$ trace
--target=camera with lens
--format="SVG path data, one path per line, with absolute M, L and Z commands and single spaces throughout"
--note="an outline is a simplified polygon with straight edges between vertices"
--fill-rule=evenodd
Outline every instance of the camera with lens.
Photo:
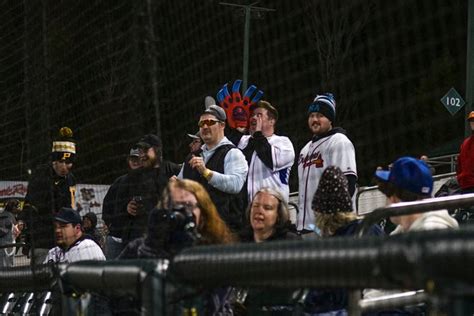
M 145 242 L 152 247 L 158 249 L 162 249 L 172 254 L 179 252 L 181 249 L 192 246 L 202 238 L 197 229 L 197 225 L 192 206 L 174 203 L 170 203 L 167 207 L 156 208 L 152 210 L 149 217 L 147 237 Z
M 185 204 L 177 204 L 173 205 L 172 209 L 166 210 L 166 217 L 170 225 L 172 230 L 179 231 L 194 233 L 196 228 L 196 223 L 194 215 L 190 206 Z

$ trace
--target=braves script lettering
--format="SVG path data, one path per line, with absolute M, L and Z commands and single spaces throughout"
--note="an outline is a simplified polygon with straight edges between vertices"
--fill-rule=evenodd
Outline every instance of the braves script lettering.
M 305 157 L 302 156 L 304 155 L 300 155 L 298 163 L 303 165 L 303 168 L 306 168 L 312 166 L 310 165 L 314 165 L 317 168 L 322 168 L 324 165 L 324 160 L 323 160 L 320 152 L 315 152 L 317 153 L 314 153 Z

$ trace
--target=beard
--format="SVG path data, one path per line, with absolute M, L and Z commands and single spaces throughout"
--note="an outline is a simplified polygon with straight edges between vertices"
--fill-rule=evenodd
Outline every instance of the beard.
M 158 160 L 157 157 L 153 157 L 147 156 L 146 160 L 143 161 L 143 167 L 147 169 L 149 169 L 154 168 L 157 163 Z

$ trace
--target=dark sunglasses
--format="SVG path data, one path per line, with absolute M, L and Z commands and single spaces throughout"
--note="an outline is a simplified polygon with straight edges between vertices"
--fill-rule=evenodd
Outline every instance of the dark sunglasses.
M 217 120 L 207 119 L 205 120 L 199 121 L 198 125 L 201 129 L 204 125 L 211 126 L 216 125 L 214 124 L 221 122 Z

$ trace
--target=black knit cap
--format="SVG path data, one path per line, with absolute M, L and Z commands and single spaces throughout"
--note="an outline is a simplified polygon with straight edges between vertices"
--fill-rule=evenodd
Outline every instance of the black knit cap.
M 312 201 L 312 209 L 316 212 L 328 214 L 340 212 L 352 212 L 352 201 L 348 189 L 348 182 L 346 177 L 338 167 L 330 166 L 323 173 Z

